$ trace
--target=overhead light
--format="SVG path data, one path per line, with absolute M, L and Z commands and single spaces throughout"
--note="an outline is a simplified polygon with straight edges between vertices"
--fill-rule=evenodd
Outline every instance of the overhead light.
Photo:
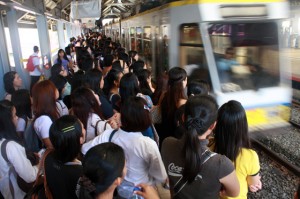
M 18 23 L 27 24 L 34 25 L 35 23 L 36 22 L 26 21 L 21 20 L 19 21 L 18 22 Z
M 51 13 L 47 12 L 43 13 L 48 16 L 53 16 Z
M 0 4 L 3 5 L 7 5 L 5 2 L 1 1 L 0 0 Z
M 26 9 L 18 6 L 12 6 L 16 9 L 24 12 L 30 13 L 36 15 L 37 13 L 31 10 Z
M 47 15 L 46 17 L 49 19 L 56 20 L 60 20 L 57 18 L 55 18 L 51 16 Z

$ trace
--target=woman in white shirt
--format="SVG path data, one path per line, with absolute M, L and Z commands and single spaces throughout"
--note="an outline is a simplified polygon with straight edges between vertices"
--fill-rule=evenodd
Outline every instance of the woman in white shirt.
M 112 128 L 109 122 L 110 121 L 105 121 L 101 110 L 99 96 L 94 93 L 95 92 L 90 89 L 85 87 L 82 87 L 78 88 L 73 92 L 71 96 L 72 106 L 72 111 L 77 118 L 83 123 L 84 127 L 86 130 L 86 142 L 90 141 L 91 140 L 98 135 L 103 133 L 106 129 L 110 129 Z M 114 124 L 111 125 L 115 126 Z
M 38 169 L 37 166 L 32 166 L 30 162 L 26 157 L 25 148 L 20 144 L 21 142 L 16 132 L 16 126 L 18 117 L 16 115 L 16 110 L 10 102 L 6 100 L 0 101 L 0 148 L 4 147 L 5 142 L 7 144 L 3 151 L 6 155 L 9 163 L 3 157 L 2 152 L 0 155 L 0 191 L 2 195 L 5 199 L 20 198 L 24 198 L 25 194 L 20 188 L 17 183 L 16 175 L 17 175 L 23 179 L 27 183 L 33 182 L 36 178 L 37 173 Z M 14 170 L 11 174 L 9 171 L 12 166 Z
M 57 99 L 59 95 L 58 91 L 53 83 L 49 80 L 44 80 L 35 84 L 32 90 L 33 104 L 33 111 L 35 116 L 33 121 L 34 123 L 33 127 L 38 136 L 43 143 L 43 144 L 45 148 L 52 148 L 52 146 L 51 142 L 49 138 L 49 130 L 51 125 L 53 121 L 59 118 L 59 113 L 56 104 L 56 99 Z
M 165 182 L 167 178 L 166 170 L 165 170 L 158 147 L 155 141 L 148 137 L 144 136 L 140 133 L 144 131 L 151 125 L 151 118 L 149 110 L 144 99 L 139 97 L 129 97 L 124 103 L 121 108 L 121 119 L 122 127 L 117 131 L 107 130 L 89 142 L 83 145 L 82 152 L 84 154 L 92 147 L 99 144 L 110 141 L 120 146 L 124 149 L 126 160 L 127 173 L 125 179 L 125 180 L 135 183 L 133 184 L 146 183 L 152 185 L 159 183 Z

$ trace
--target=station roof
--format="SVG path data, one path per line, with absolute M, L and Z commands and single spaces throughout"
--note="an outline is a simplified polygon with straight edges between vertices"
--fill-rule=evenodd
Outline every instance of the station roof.
M 18 15 L 18 22 L 23 23 L 21 22 L 26 22 L 30 23 L 35 22 L 35 17 L 36 13 L 44 13 L 52 18 L 63 19 L 69 22 L 70 18 L 71 6 L 71 2 L 77 2 L 74 0 L 42 0 L 44 1 L 38 0 L 0 0 L 0 10 L 7 10 L 13 7 L 17 9 Z M 141 0 L 99 0 L 101 3 L 101 13 L 98 18 L 104 18 L 126 16 L 132 15 L 132 11 Z M 88 2 L 93 0 L 78 0 L 78 2 Z

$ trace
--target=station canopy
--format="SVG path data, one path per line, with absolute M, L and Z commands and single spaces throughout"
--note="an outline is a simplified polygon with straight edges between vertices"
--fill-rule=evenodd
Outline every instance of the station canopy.
M 135 14 L 136 5 L 137 6 L 141 4 L 143 0 L 0 0 L 0 9 L 2 13 L 12 8 L 16 9 L 18 18 L 18 23 L 25 24 L 35 24 L 37 14 L 45 14 L 49 21 L 60 19 L 70 22 L 76 20 L 80 20 L 84 18 L 92 19 L 97 19 L 123 17 L 129 16 Z

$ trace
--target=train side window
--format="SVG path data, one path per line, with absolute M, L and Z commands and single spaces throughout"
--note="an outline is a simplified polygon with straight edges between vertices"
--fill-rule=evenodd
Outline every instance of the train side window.
M 195 79 L 200 80 L 204 80 L 208 82 L 211 86 L 211 82 L 208 68 L 205 54 L 201 36 L 200 33 L 198 24 L 182 24 L 180 27 L 180 64 L 187 72 L 189 79 L 189 81 Z

